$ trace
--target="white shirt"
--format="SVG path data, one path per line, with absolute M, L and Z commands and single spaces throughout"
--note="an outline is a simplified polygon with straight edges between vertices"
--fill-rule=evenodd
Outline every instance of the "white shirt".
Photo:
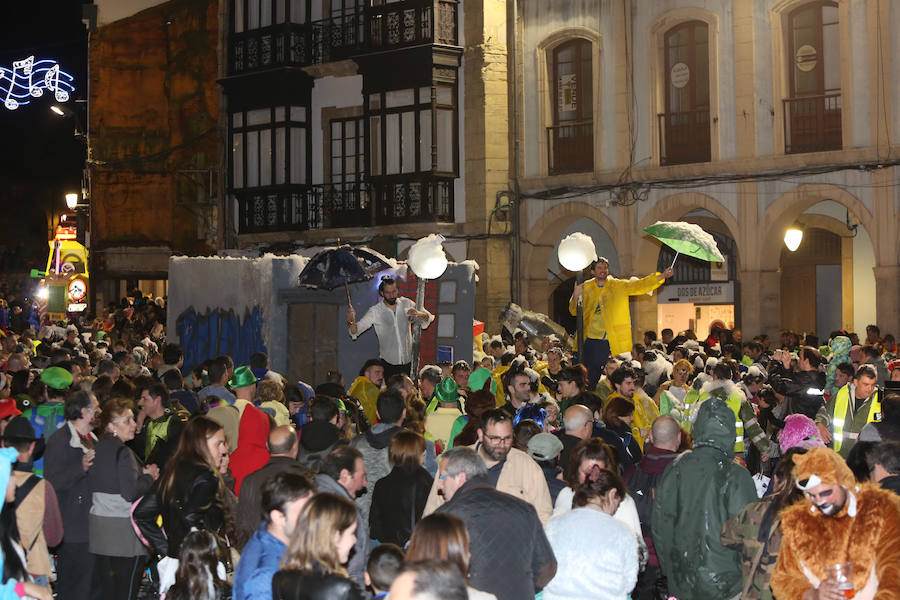
M 392 365 L 401 365 L 411 362 L 412 337 L 410 320 L 407 314 L 407 310 L 416 308 L 415 303 L 407 297 L 397 297 L 397 302 L 393 310 L 380 301 L 370 308 L 366 313 L 357 323 L 357 334 L 351 334 L 352 339 L 356 339 L 369 328 L 374 326 L 379 342 L 381 359 Z M 432 314 L 423 309 L 428 316 L 428 320 L 421 325 L 425 330 L 435 318 Z

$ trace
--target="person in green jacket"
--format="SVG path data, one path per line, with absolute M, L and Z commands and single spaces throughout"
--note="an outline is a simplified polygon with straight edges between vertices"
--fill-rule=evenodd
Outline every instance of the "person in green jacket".
M 669 591 L 680 600 L 730 599 L 738 596 L 742 587 L 740 553 L 724 547 L 720 540 L 720 533 L 725 522 L 739 513 L 743 507 L 757 499 L 756 489 L 749 471 L 734 463 L 735 415 L 725 402 L 716 397 L 712 397 L 701 404 L 693 430 L 694 449 L 675 460 L 665 471 L 656 490 L 652 521 L 653 539 L 661 569 L 668 580 Z

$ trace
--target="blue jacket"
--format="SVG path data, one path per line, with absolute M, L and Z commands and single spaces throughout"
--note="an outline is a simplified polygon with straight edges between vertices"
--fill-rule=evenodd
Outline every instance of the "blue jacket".
M 266 530 L 266 523 L 262 522 L 257 530 L 244 547 L 235 575 L 233 591 L 233 600 L 272 600 L 272 577 L 279 570 L 281 559 L 286 549 L 285 545 Z

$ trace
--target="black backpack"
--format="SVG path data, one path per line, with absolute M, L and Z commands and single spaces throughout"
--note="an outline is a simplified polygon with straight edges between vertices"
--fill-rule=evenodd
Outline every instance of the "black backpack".
M 641 467 L 637 462 L 627 484 L 627 488 L 635 503 L 641 526 L 643 537 L 651 537 L 651 521 L 656 487 L 663 474 L 653 475 L 646 473 Z M 644 457 L 648 460 L 669 457 L 658 457 L 652 455 Z

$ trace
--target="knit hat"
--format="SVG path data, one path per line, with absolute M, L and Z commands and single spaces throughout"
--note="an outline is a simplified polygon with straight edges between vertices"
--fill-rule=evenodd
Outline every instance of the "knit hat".
M 250 386 L 256 384 L 259 380 L 253 373 L 247 365 L 236 368 L 231 379 L 227 384 L 233 389 L 237 389 Z
M 534 459 L 540 461 L 548 461 L 557 458 L 563 449 L 563 445 L 557 436 L 549 433 L 538 433 L 529 440 L 527 448 L 528 454 Z
M 454 403 L 458 401 L 459 396 L 457 392 L 458 386 L 452 377 L 444 377 L 436 387 L 435 385 L 434 394 L 439 402 L 450 403 Z
M 786 417 L 784 427 L 779 435 L 779 444 L 783 453 L 786 453 L 788 449 L 795 447 L 800 447 L 808 449 L 825 445 L 822 440 L 815 422 L 807 416 L 802 414 L 796 413 Z
M 468 386 L 471 391 L 474 391 L 483 389 L 486 381 L 491 380 L 490 389 L 491 393 L 496 393 L 496 381 L 493 379 L 491 371 L 485 368 L 478 368 L 469 375 L 468 382 Z
M 794 455 L 794 461 L 793 476 L 799 489 L 806 491 L 823 484 L 830 485 L 839 485 L 847 489 L 851 489 L 857 484 L 854 475 L 842 457 L 831 449 L 823 447 L 817 447 L 804 454 Z
M 43 370 L 40 377 L 40 381 L 49 387 L 58 390 L 64 390 L 72 384 L 73 380 L 72 373 L 61 367 L 53 366 Z

